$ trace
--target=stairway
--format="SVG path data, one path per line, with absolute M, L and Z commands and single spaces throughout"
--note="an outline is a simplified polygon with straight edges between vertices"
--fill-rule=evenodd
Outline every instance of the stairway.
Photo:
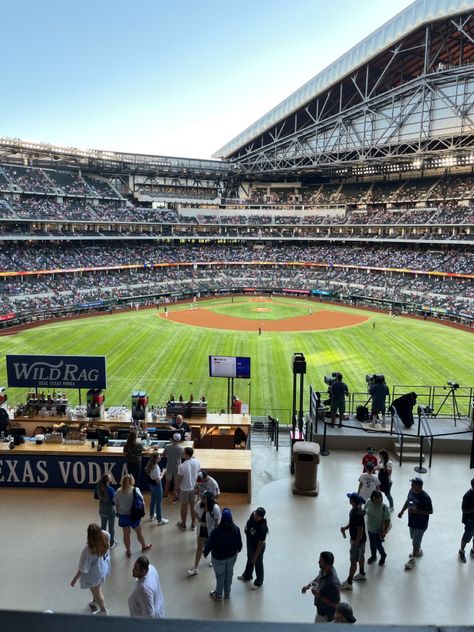
M 403 444 L 403 461 L 410 462 L 419 462 L 419 453 L 420 445 L 419 440 L 414 439 L 410 439 L 405 436 Z M 394 452 L 399 459 L 400 456 L 401 448 L 400 435 L 394 435 Z M 422 462 L 426 461 L 424 453 L 422 456 Z

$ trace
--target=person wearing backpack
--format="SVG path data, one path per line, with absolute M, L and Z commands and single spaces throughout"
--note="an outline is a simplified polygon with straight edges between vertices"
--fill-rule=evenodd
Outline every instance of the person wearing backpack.
M 131 557 L 131 528 L 135 531 L 138 540 L 142 547 L 143 552 L 150 550 L 153 544 L 147 544 L 143 536 L 141 525 L 141 519 L 145 513 L 145 508 L 143 496 L 138 487 L 135 487 L 135 479 L 130 473 L 122 477 L 121 486 L 117 491 L 115 495 L 115 501 L 116 509 L 119 520 L 119 525 L 123 530 L 123 539 L 127 557 Z

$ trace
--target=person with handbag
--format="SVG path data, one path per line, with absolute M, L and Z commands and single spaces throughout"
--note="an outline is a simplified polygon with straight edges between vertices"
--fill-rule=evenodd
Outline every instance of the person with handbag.
M 162 503 L 163 495 L 162 480 L 163 474 L 159 466 L 159 462 L 161 458 L 157 451 L 154 451 L 151 455 L 145 471 L 147 475 L 149 488 L 151 496 L 150 499 L 150 521 L 156 520 L 157 527 L 167 524 L 170 520 L 162 518 Z
M 106 616 L 108 613 L 101 587 L 104 583 L 106 578 L 110 573 L 110 538 L 109 534 L 101 529 L 99 525 L 93 523 L 88 526 L 87 535 L 87 543 L 81 554 L 78 569 L 70 584 L 73 588 L 79 578 L 81 589 L 90 589 L 92 596 L 92 601 L 88 604 L 93 614 L 104 615 Z
M 119 520 L 118 524 L 123 530 L 123 539 L 127 558 L 131 556 L 131 528 L 135 531 L 138 540 L 142 548 L 142 552 L 148 551 L 152 548 L 152 544 L 147 544 L 143 536 L 141 525 L 141 518 L 144 514 L 144 501 L 142 493 L 135 485 L 134 477 L 130 474 L 126 474 L 122 479 L 121 486 L 117 491 L 115 495 L 115 502 L 117 515 Z

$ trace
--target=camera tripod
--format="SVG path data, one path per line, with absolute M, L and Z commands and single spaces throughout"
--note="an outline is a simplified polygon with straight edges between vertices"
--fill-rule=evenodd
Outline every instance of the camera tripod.
M 440 413 L 441 410 L 446 402 L 451 399 L 453 415 L 454 422 L 455 428 L 457 425 L 457 419 L 461 419 L 463 417 L 460 412 L 459 407 L 457 400 L 455 391 L 458 390 L 454 387 L 450 387 L 444 398 L 439 406 L 438 410 L 431 415 L 436 418 Z

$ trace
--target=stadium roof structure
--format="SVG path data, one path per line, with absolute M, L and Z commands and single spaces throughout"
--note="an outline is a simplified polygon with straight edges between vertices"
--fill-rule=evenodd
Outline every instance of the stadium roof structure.
M 219 150 L 212 156 L 238 164 L 241 170 L 249 175 L 322 173 L 349 175 L 355 165 L 381 172 L 397 161 L 420 168 L 420 161 L 434 161 L 432 166 L 453 165 L 453 151 L 466 149 L 473 145 L 474 125 L 474 0 L 417 0 L 347 52 Z M 473 162 L 472 155 L 462 155 L 462 161 Z
M 119 152 L 60 146 L 46 143 L 25 141 L 20 139 L 4 137 L 0 137 L 0 161 L 24 163 L 23 158 L 28 156 L 28 161 L 39 166 L 57 168 L 64 167 L 95 171 L 106 175 L 119 174 L 152 176 L 157 174 L 175 176 L 197 176 L 215 178 L 227 178 L 233 166 L 223 161 Z

